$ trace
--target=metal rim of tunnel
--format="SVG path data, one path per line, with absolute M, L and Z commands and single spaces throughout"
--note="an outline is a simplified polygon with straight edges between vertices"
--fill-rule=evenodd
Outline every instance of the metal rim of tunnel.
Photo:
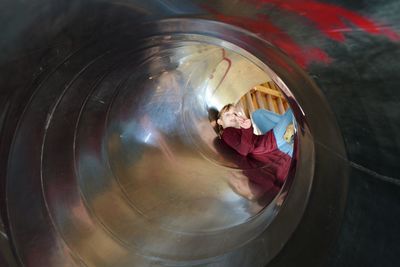
M 154 26 L 159 32 L 151 36 L 171 41 L 182 36 L 185 41 L 198 42 L 202 44 L 214 45 L 229 50 L 242 56 L 268 74 L 285 96 L 295 116 L 298 129 L 295 138 L 295 144 L 298 160 L 294 165 L 280 193 L 275 199 L 282 195 L 286 194 L 285 201 L 281 207 L 276 207 L 276 203 L 271 203 L 274 208 L 274 215 L 267 220 L 263 233 L 258 233 L 246 242 L 250 246 L 253 241 L 265 237 L 271 237 L 271 243 L 285 244 L 300 222 L 305 211 L 312 186 L 315 171 L 316 153 L 314 140 L 327 137 L 338 149 L 334 152 L 346 159 L 342 137 L 338 129 L 333 115 L 320 90 L 308 75 L 288 56 L 275 46 L 250 32 L 241 28 L 217 21 L 205 19 L 181 18 L 178 19 L 167 19 L 149 23 L 149 32 Z M 316 130 L 312 129 L 316 122 L 308 118 L 310 113 L 318 109 L 327 112 L 324 123 L 325 131 Z M 267 263 L 283 248 L 279 246 L 270 249 L 265 261 Z M 280 234 L 271 234 L 276 231 Z M 323 161 L 323 156 L 318 159 Z
M 179 18 L 152 22 L 146 24 L 146 32 L 139 33 L 139 39 L 146 40 L 155 43 L 165 40 L 173 43 L 175 39 L 212 45 L 232 51 L 244 57 L 268 74 L 285 95 L 294 114 L 298 125 L 298 129 L 295 141 L 296 145 L 297 161 L 281 191 L 281 195 L 288 193 L 282 206 L 278 208 L 275 204 L 268 208 L 271 216 L 265 217 L 265 212 L 260 213 L 257 217 L 263 217 L 261 231 L 254 233 L 236 244 L 232 244 L 228 247 L 221 250 L 219 255 L 212 255 L 216 257 L 233 249 L 255 248 L 261 242 L 269 252 L 263 254 L 263 261 L 267 263 L 278 254 L 282 247 L 289 239 L 301 220 L 309 198 L 315 172 L 315 164 L 317 160 L 323 161 L 323 155 L 316 155 L 315 148 L 315 139 L 319 140 L 329 137 L 331 142 L 337 145 L 337 154 L 344 154 L 342 147 L 342 140 L 332 115 L 319 90 L 309 77 L 288 57 L 277 48 L 252 33 L 230 25 L 215 21 L 203 19 L 192 19 Z M 319 118 L 314 119 L 312 114 L 321 108 L 327 112 L 324 123 L 326 129 L 316 128 L 316 122 Z M 208 261 L 208 259 L 191 259 L 190 261 L 198 263 Z M 173 263 L 177 262 L 167 257 L 166 261 Z M 280 244 L 278 247 L 270 244 Z

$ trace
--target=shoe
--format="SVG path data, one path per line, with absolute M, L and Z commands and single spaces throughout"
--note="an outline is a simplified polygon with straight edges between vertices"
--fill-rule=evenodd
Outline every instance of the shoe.
M 291 144 L 293 142 L 295 133 L 295 129 L 293 124 L 292 123 L 288 125 L 284 134 L 284 139 L 287 143 Z

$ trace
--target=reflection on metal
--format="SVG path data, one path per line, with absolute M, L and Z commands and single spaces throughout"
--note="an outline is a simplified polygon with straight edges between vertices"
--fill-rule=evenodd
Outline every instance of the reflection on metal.
M 245 112 L 246 116 L 250 118 L 252 113 L 253 112 L 258 109 L 266 109 L 279 114 L 283 114 L 290 107 L 285 97 L 277 86 L 273 81 L 270 81 L 253 87 L 243 96 L 241 98 L 237 104 L 237 107 Z
M 259 91 L 257 91 L 255 92 L 256 96 L 257 103 L 261 109 L 266 109 L 265 104 L 263 97 Z
M 9 267 L 17 267 L 18 265 L 11 249 L 11 244 L 5 232 L 4 226 L 0 217 L 0 266 Z
M 249 115 L 248 116 L 249 118 L 251 113 L 252 114 L 255 110 L 253 103 L 252 96 L 249 92 L 245 94 L 247 108 L 246 110 Z
M 214 107 L 219 110 L 223 105 L 230 103 L 237 103 L 254 85 L 263 83 L 271 80 L 268 74 L 246 57 L 242 55 L 226 49 L 222 49 L 223 52 L 220 61 L 215 66 L 207 83 L 206 93 L 207 99 L 207 106 Z M 219 58 L 218 53 L 213 55 L 214 60 Z
M 279 114 L 283 114 L 285 111 L 284 105 L 282 100 L 281 98 L 277 98 L 277 102 Z
M 314 162 L 314 143 L 307 124 L 291 92 L 272 70 L 249 52 L 254 47 L 261 49 L 267 60 L 269 54 L 279 56 L 274 48 L 249 35 L 243 48 L 236 45 L 241 40 L 243 32 L 218 23 L 204 20 L 177 19 L 146 24 L 146 32 L 123 35 L 109 43 L 96 42 L 82 49 L 55 69 L 40 85 L 21 118 L 11 149 L 7 181 L 10 228 L 18 256 L 26 266 L 236 266 L 263 266 L 277 254 L 296 228 L 305 208 L 312 178 Z M 215 143 L 218 139 L 208 119 L 208 107 L 218 108 L 227 103 L 236 102 L 253 86 L 270 79 L 278 82 L 292 105 L 301 130 L 295 142 L 295 154 L 300 164 L 294 169 L 278 196 L 267 196 L 261 200 L 252 196 L 246 176 L 234 161 L 220 151 Z M 236 65 L 241 64 L 254 76 L 231 75 Z M 221 32 L 232 40 L 223 40 L 216 38 Z M 27 230 L 26 225 L 28 219 L 33 227 Z M 291 185 L 297 189 L 287 195 Z

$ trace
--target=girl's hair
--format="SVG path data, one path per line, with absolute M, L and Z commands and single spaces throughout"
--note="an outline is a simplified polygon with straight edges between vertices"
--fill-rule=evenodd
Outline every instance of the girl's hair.
M 230 103 L 222 107 L 222 108 L 219 112 L 217 116 L 216 123 L 216 131 L 220 139 L 223 131 L 223 127 L 222 126 L 218 124 L 218 119 L 220 119 L 222 115 L 230 109 L 235 107 L 234 105 Z

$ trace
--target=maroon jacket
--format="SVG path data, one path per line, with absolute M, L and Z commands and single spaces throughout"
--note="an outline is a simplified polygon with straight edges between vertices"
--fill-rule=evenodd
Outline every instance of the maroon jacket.
M 251 161 L 251 168 L 254 169 L 262 170 L 270 175 L 274 176 L 278 183 L 282 184 L 287 177 L 291 162 L 291 157 L 278 149 L 274 135 L 272 130 L 262 135 L 255 135 L 253 132 L 253 127 L 246 129 L 241 128 L 239 129 L 231 127 L 227 127 L 223 131 L 221 138 L 226 144 L 242 155 L 255 160 Z

